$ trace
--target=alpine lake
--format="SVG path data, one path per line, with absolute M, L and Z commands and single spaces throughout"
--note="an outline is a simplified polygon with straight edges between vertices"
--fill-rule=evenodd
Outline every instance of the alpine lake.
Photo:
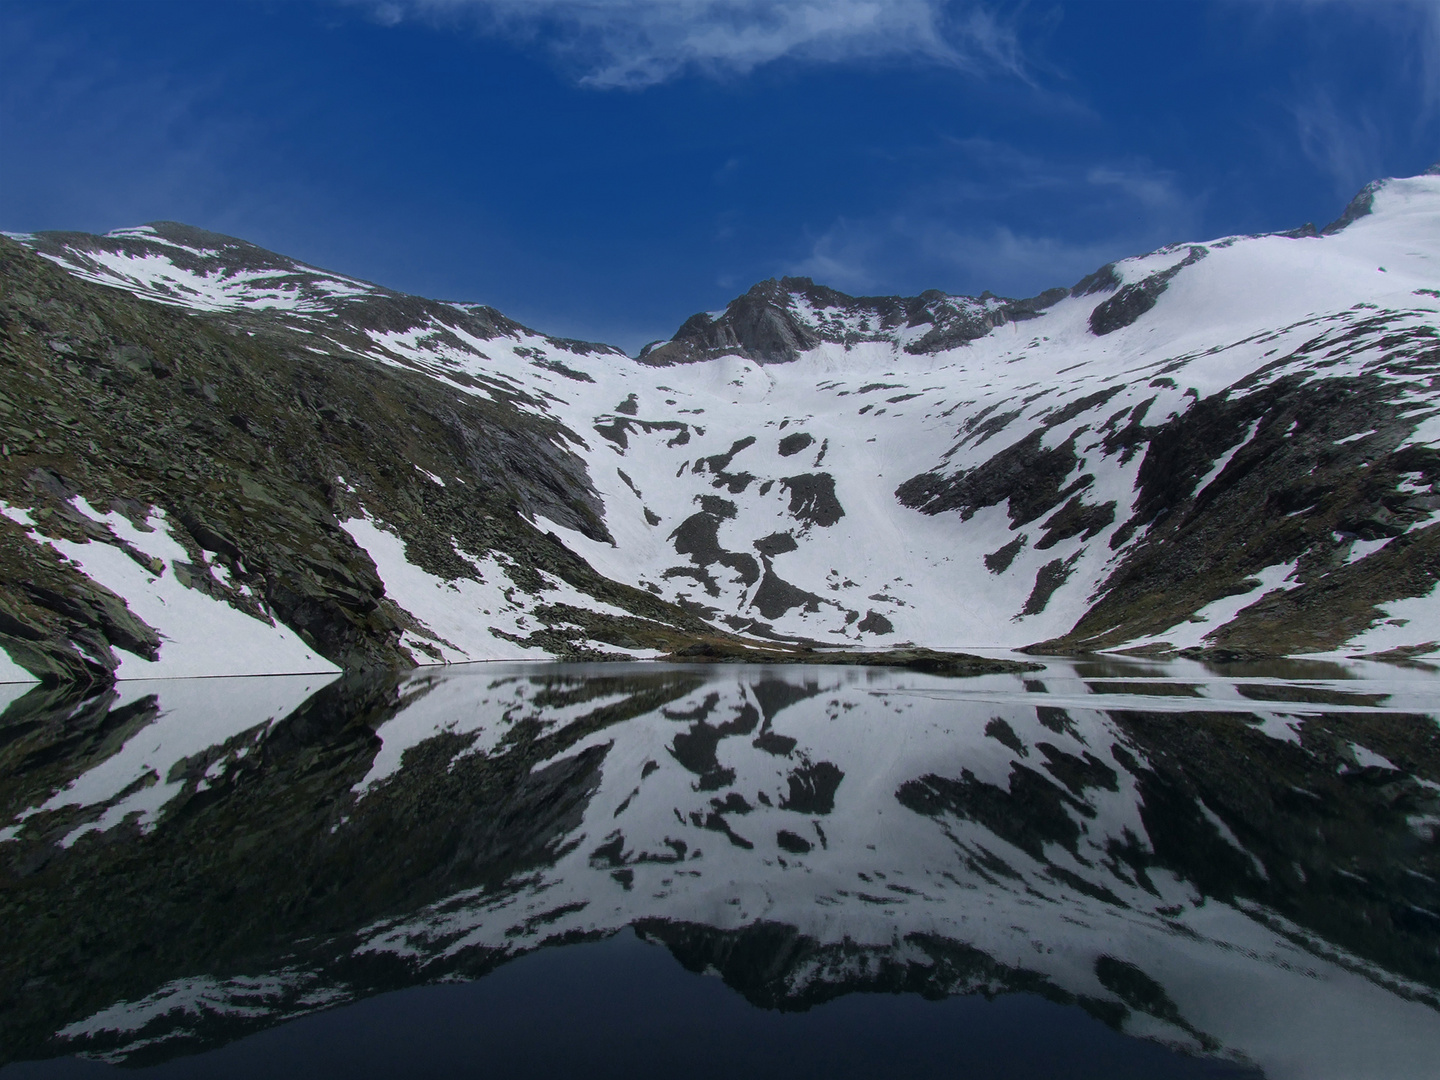
M 123 1077 L 1134 1077 L 1419 1078 L 1440 1076 L 1440 675 L 1424 664 L 1302 660 L 1220 664 L 1111 657 L 1038 660 L 1044 670 L 954 678 L 894 668 L 781 665 L 492 663 L 369 675 L 124 682 L 89 697 L 21 684 L 0 689 L 0 1078 Z

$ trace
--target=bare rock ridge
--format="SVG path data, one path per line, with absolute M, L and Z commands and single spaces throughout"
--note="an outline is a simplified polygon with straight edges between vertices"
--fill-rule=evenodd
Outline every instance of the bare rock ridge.
M 1030 299 L 1012 300 L 985 294 L 977 298 L 948 295 L 933 289 L 914 297 L 853 297 L 799 276 L 763 281 L 729 304 L 723 313 L 697 313 L 685 322 L 670 341 L 649 344 L 639 353 L 642 362 L 658 366 L 701 361 L 727 355 L 742 355 L 763 364 L 790 363 L 822 343 L 852 346 L 861 342 L 902 340 L 909 354 L 933 354 L 972 341 L 1009 322 L 1033 318 L 1067 294 L 1065 289 L 1052 289 Z
M 26 238 L 27 246 L 83 277 L 122 286 L 145 298 L 195 311 L 288 313 L 313 331 L 321 325 L 345 332 L 404 330 L 434 318 L 455 333 L 470 333 L 487 340 L 499 334 L 534 333 L 490 306 L 423 299 L 354 278 L 318 269 L 237 238 L 173 222 L 162 221 L 104 235 L 49 231 Z M 547 337 L 543 340 L 566 352 L 624 354 L 613 346 Z M 222 282 L 245 287 L 247 303 L 238 306 L 207 285 Z
M 1005 648 L 1136 650 L 1230 657 L 1302 653 L 1420 657 L 1440 649 L 1440 166 L 1425 175 L 1370 183 L 1332 225 L 1174 245 L 1104 266 L 1076 284 L 1017 301 L 993 296 L 852 297 L 803 278 L 769 279 L 632 358 L 614 347 L 547 336 L 482 305 L 421 299 L 308 265 L 233 238 L 165 221 L 106 234 L 48 233 L 0 238 L 0 677 L 57 681 L 316 670 L 528 657 L 738 656 L 757 651 Z

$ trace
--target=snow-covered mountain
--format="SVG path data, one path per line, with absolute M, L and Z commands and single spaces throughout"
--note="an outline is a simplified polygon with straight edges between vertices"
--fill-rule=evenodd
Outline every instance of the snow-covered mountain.
M 17 235 L 5 248 L 6 439 L 1 643 L 25 673 L 306 670 L 373 659 L 430 661 L 541 655 L 651 655 L 712 632 L 849 647 L 1202 650 L 1215 654 L 1425 654 L 1440 645 L 1440 173 L 1369 185 L 1331 227 L 1175 245 L 1102 268 L 1073 287 L 1025 300 L 944 296 L 855 298 L 795 277 L 765 282 L 631 359 L 615 348 L 546 337 L 479 305 L 427 301 L 312 268 L 233 239 L 165 223 L 109 233 Z M 295 514 L 303 506 L 307 549 L 260 536 L 259 519 Z M 182 430 L 183 450 L 150 427 L 108 446 L 138 407 Z M 84 590 L 84 611 L 46 597 Z

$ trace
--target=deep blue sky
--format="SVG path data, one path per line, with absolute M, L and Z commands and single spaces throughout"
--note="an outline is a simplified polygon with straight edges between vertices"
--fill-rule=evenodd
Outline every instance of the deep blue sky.
M 184 220 L 408 292 L 489 303 L 543 330 L 637 347 L 768 276 L 799 272 L 852 292 L 990 291 L 1017 296 L 1072 282 L 1104 262 L 1170 242 L 1331 220 L 1358 187 L 1375 176 L 1416 174 L 1440 158 L 1440 3 L 1323 0 L 986 4 L 917 0 L 355 0 L 245 2 L 0 0 L 0 228 L 105 230 L 157 219 Z

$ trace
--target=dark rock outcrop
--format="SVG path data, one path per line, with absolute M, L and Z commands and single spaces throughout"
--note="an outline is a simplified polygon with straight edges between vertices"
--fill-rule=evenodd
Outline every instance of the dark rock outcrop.
M 1140 281 L 1124 285 L 1111 297 L 1097 305 L 1089 317 L 1089 325 L 1092 333 L 1102 336 L 1134 323 L 1138 318 L 1154 307 L 1160 296 L 1180 271 L 1205 257 L 1208 252 L 1202 245 L 1191 246 L 1188 256 L 1171 267 L 1149 275 Z
M 729 304 L 719 318 L 700 312 L 684 322 L 671 340 L 647 345 L 639 355 L 643 363 L 660 366 L 737 355 L 765 364 L 786 363 L 825 341 L 849 346 L 864 341 L 900 341 L 904 331 L 929 326 L 927 330 L 905 343 L 905 352 L 930 355 L 975 340 L 1008 323 L 1034 318 L 1069 294 L 1065 289 L 1051 289 L 1029 299 L 1002 299 L 987 293 L 978 298 L 951 296 L 933 289 L 914 297 L 853 297 L 799 276 L 763 281 Z

